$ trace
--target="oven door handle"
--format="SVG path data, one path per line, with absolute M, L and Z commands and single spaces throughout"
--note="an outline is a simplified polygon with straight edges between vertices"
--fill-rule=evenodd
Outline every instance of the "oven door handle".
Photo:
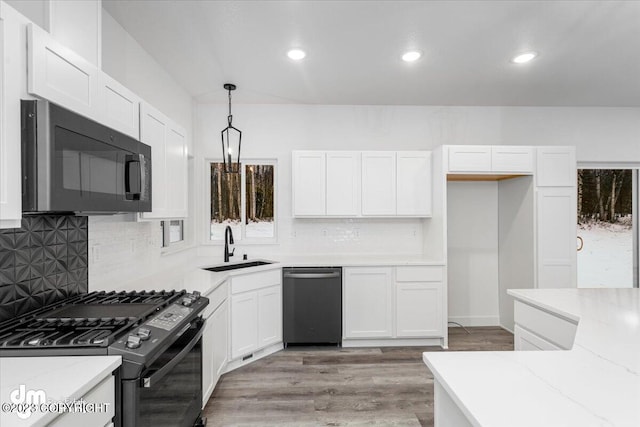
M 180 363 L 195 346 L 202 336 L 204 328 L 203 322 L 199 327 L 198 331 L 185 347 L 173 358 L 167 363 L 159 369 L 154 372 L 151 375 L 141 378 L 141 385 L 145 388 L 150 388 L 159 381 L 179 363 Z

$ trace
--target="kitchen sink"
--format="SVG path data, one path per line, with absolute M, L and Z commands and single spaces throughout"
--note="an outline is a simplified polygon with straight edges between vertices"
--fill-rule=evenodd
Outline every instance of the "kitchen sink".
M 274 262 L 266 261 L 249 261 L 251 262 L 246 262 L 224 265 L 216 266 L 214 267 L 204 268 L 205 270 L 215 272 L 219 272 L 233 270 L 247 268 L 271 264 Z

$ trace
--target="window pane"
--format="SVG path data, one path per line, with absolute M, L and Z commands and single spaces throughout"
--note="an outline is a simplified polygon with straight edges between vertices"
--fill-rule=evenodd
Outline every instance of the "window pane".
M 578 253 L 578 287 L 594 287 L 617 288 L 634 286 L 633 213 L 633 177 L 632 170 L 592 169 L 578 169 L 578 236 L 581 240 L 582 246 Z
M 210 213 L 211 217 L 210 230 L 210 240 L 224 240 L 224 231 L 227 225 L 232 227 L 234 238 L 236 241 L 241 239 L 241 176 L 238 172 L 237 174 L 224 173 L 223 163 L 211 163 L 211 206 Z
M 245 165 L 246 185 L 246 238 L 271 238 L 275 237 L 274 206 L 274 165 Z

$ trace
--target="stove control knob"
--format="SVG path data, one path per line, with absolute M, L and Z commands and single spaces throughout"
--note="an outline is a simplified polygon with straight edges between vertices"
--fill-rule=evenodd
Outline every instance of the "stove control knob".
M 181 302 L 183 306 L 188 307 L 191 305 L 192 305 L 193 301 L 192 299 L 188 297 L 184 297 Z
M 149 339 L 151 334 L 151 330 L 147 328 L 139 328 L 137 334 L 143 342 L 144 341 Z
M 127 339 L 127 341 L 125 345 L 127 349 L 136 349 L 140 347 L 141 343 L 141 339 L 139 336 L 135 335 L 129 335 Z

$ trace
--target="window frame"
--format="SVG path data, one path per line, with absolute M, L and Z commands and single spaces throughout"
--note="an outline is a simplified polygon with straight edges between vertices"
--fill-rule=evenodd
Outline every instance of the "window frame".
M 236 240 L 236 245 L 278 245 L 278 162 L 277 158 L 250 158 L 241 160 L 241 204 L 240 208 L 241 216 L 241 238 Z M 245 169 L 246 165 L 271 165 L 274 169 L 273 186 L 274 212 L 274 236 L 270 238 L 246 238 L 246 176 Z M 205 212 L 203 223 L 203 245 L 219 246 L 224 245 L 224 239 L 214 240 L 210 239 L 211 227 L 210 229 L 211 219 L 210 207 L 211 205 L 211 163 L 222 163 L 222 159 L 218 158 L 206 158 L 204 161 L 204 195 L 203 199 L 204 203 L 203 211 Z

